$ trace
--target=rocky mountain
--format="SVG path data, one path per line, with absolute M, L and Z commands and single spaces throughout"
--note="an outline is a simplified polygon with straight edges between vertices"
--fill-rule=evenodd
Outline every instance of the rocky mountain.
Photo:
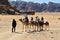
M 12 6 L 16 6 L 18 10 L 22 10 L 26 11 L 31 10 L 32 12 L 32 10 L 36 12 L 48 11 L 51 12 L 60 12 L 60 3 L 58 3 L 48 2 L 48 4 L 46 3 L 40 3 L 42 4 L 38 3 L 31 2 L 19 1 L 11 1 L 10 4 Z

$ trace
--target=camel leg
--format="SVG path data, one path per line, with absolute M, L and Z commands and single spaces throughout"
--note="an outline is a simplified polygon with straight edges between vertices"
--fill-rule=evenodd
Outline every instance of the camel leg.
M 49 30 L 49 24 L 48 26 L 48 32 Z
M 35 29 L 37 32 L 37 26 L 35 24 Z
M 41 27 L 40 25 L 40 29 L 41 31 Z
M 36 32 L 37 30 L 37 26 L 35 26 Z
M 32 24 L 33 30 L 36 30 L 34 28 L 34 24 L 33 26 Z
M 43 31 L 43 25 L 40 26 L 40 31 Z
M 31 25 L 31 29 L 34 30 L 34 25 Z
M 31 23 L 30 29 L 33 29 L 33 25 Z
M 38 24 L 37 29 L 38 27 L 37 31 L 40 31 L 40 26 Z
M 24 25 L 23 23 L 23 28 L 22 33 L 24 30 Z
M 29 25 L 27 25 L 27 32 L 29 28 Z
M 31 25 L 29 25 L 29 32 L 31 28 Z
M 27 26 L 29 25 L 25 25 L 25 29 L 26 33 L 29 27 Z
M 38 30 L 38 24 L 37 26 L 37 32 Z
M 49 28 L 46 24 L 45 26 L 45 30 L 49 30 Z
M 31 24 L 29 29 L 30 31 L 31 29 Z
M 35 26 L 33 24 L 34 29 L 35 31 Z
M 46 31 L 47 27 L 45 24 L 45 29 Z
M 37 30 L 38 32 L 38 28 L 37 26 Z
M 36 29 L 36 24 L 35 26 L 35 31 Z
M 27 30 L 26 31 L 27 27 L 25 24 L 25 33 Z
M 43 29 L 43 24 L 42 26 L 42 31 Z
M 49 25 L 45 26 L 47 27 L 47 31 L 49 31 Z

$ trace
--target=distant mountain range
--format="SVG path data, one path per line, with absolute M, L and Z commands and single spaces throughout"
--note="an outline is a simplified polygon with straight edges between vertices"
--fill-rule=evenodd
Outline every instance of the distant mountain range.
M 31 10 L 29 11 L 41 12 L 45 11 L 46 13 L 46 11 L 51 12 L 60 12 L 60 3 L 58 3 L 48 2 L 48 4 L 46 3 L 40 3 L 42 4 L 38 3 L 31 2 L 19 1 L 10 1 L 10 5 L 12 6 L 16 6 L 18 10 L 22 10 L 26 11 Z

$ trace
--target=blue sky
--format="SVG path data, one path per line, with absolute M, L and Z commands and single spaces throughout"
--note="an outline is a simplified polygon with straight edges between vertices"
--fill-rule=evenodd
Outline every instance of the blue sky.
M 60 0 L 24 0 L 22 1 L 27 1 L 27 2 L 31 1 L 37 3 L 35 2 L 42 3 L 46 3 L 51 2 L 60 3 Z M 15 0 L 10 0 L 13 1 L 17 1 Z

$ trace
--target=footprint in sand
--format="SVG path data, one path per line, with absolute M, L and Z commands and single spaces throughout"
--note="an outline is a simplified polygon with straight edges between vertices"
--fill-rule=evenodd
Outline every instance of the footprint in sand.
M 55 37 L 50 37 L 53 39 Z
M 49 32 L 52 34 L 53 34 L 53 32 Z

